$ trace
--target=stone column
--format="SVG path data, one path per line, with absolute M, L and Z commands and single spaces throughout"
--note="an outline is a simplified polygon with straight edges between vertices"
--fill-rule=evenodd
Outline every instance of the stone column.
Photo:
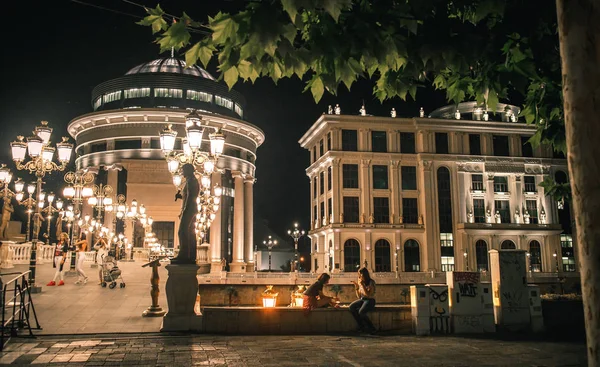
M 234 197 L 234 216 L 233 247 L 233 259 L 230 265 L 230 272 L 245 272 L 244 253 L 244 179 L 244 175 L 238 171 L 232 172 L 234 180 L 234 188 L 235 192 Z
M 426 238 L 422 248 L 424 250 L 421 255 L 422 263 L 422 271 L 428 271 L 436 269 L 440 270 L 441 262 L 441 252 L 439 240 L 436 212 L 437 200 L 432 200 L 429 198 L 437 198 L 435 180 L 432 168 L 433 163 L 429 160 L 424 160 L 419 163 L 419 175 L 423 177 L 418 183 L 419 191 L 423 193 L 418 197 L 422 204 L 418 207 L 424 209 L 423 217 L 424 221 Z
M 246 270 L 250 272 L 254 271 L 254 254 L 253 231 L 253 185 L 255 180 L 252 176 L 247 176 L 244 181 L 244 250 L 246 266 Z
M 341 195 L 342 186 L 340 182 L 340 158 L 334 158 L 332 162 L 332 205 L 331 212 L 333 215 L 333 223 L 340 223 L 340 215 L 343 210 L 343 199 Z
M 216 214 L 216 217 L 213 221 L 210 227 L 210 251 L 209 258 L 211 262 L 211 273 L 219 273 L 222 271 L 221 258 L 221 248 L 222 240 L 221 236 L 222 214 L 222 204 Z M 222 185 L 222 178 L 221 173 L 217 172 L 213 172 L 211 179 L 213 185 L 217 184 Z

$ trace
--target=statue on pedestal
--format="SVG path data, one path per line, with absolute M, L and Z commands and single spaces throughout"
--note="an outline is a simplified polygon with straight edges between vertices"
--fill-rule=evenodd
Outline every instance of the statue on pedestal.
M 344 213 L 340 213 L 339 218 L 339 223 L 344 223 Z
M 544 209 L 542 206 L 540 214 L 540 221 L 539 219 L 540 224 L 546 224 L 546 214 Z
M 372 213 L 369 217 L 369 223 L 372 224 L 374 223 L 374 216 Z
M 425 113 L 423 107 L 420 107 L 419 113 L 419 117 L 422 118 L 426 117 L 425 116 Z
M 331 105 L 328 105 L 328 109 L 327 114 L 333 114 L 333 109 Z
M 468 223 L 474 223 L 474 217 L 473 213 L 471 209 L 469 209 L 467 214 L 468 218 Z
M 390 114 L 392 118 L 395 118 L 397 116 L 397 112 L 396 112 L 395 108 L 392 108 Z
M 423 220 L 423 216 L 421 215 L 419 215 L 418 219 L 418 223 L 419 225 L 423 225 L 424 224 Z
M 524 223 L 526 224 L 530 224 L 530 215 L 527 210 L 525 210 L 524 214 L 523 218 L 524 216 Z
M 179 216 L 180 222 L 178 234 L 180 250 L 178 255 L 170 261 L 173 264 L 196 264 L 196 246 L 195 223 L 197 208 L 196 198 L 199 196 L 199 185 L 194 173 L 194 166 L 190 164 L 184 164 L 182 169 L 185 180 L 185 185 L 182 191 L 182 208 Z
M 366 116 L 366 109 L 364 105 L 364 103 L 359 111 L 360 115 L 362 116 Z
M 362 213 L 360 219 L 360 223 L 362 223 L 360 224 L 365 223 L 365 215 L 366 214 Z
M 515 223 L 519 224 L 520 222 L 520 213 L 518 207 L 515 211 L 514 218 Z
M 10 222 L 11 216 L 14 211 L 14 208 L 11 202 L 11 198 L 9 196 L 5 196 L 4 201 L 2 213 L 2 217 L 0 227 L 0 239 L 8 239 L 8 223 Z
M 501 218 L 501 216 L 499 212 L 500 211 L 496 211 L 496 213 L 494 217 L 495 218 L 495 222 L 498 224 L 502 223 Z
M 336 104 L 335 108 L 334 110 L 336 115 L 340 115 L 341 113 L 341 106 L 340 108 L 339 104 Z
M 486 214 L 486 223 L 492 223 L 491 213 L 490 209 L 487 209 Z
M 333 214 L 330 214 L 329 222 L 332 224 L 334 223 L 334 218 Z
M 33 230 L 32 241 L 33 239 L 40 240 L 39 235 L 42 224 L 42 222 L 44 219 L 41 214 L 37 213 L 34 213 L 33 218 Z
M 399 217 L 399 224 L 403 224 L 403 217 L 401 214 Z

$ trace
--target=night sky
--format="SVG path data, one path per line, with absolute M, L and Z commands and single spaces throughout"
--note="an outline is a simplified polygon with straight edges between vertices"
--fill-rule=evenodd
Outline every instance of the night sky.
M 90 99 L 92 88 L 99 83 L 122 75 L 132 67 L 161 56 L 150 29 L 135 24 L 137 18 L 88 6 L 69 0 L 12 2 L 5 14 L 4 41 L 4 66 L 2 70 L 2 108 L 0 112 L 0 161 L 13 168 L 9 143 L 19 135 L 27 135 L 42 120 L 48 120 L 54 129 L 53 140 L 58 141 L 60 136 L 67 136 L 66 127 L 69 121 L 78 116 L 92 111 Z M 263 220 L 279 236 L 286 237 L 286 231 L 297 220 L 305 230 L 309 228 L 310 214 L 309 181 L 305 173 L 309 160 L 309 153 L 298 145 L 298 140 L 330 104 L 339 103 L 344 114 L 357 114 L 363 100 L 370 115 L 387 116 L 393 106 L 401 117 L 416 116 L 421 105 L 428 112 L 444 104 L 443 94 L 425 90 L 419 91 L 419 103 L 395 99 L 381 104 L 372 97 L 372 84 L 365 80 L 354 85 L 350 93 L 342 86 L 337 97 L 326 94 L 320 103 L 316 104 L 309 93 L 302 93 L 304 83 L 298 79 L 284 80 L 275 85 L 270 79 L 262 78 L 253 85 L 249 83 L 237 84 L 234 88 L 246 97 L 245 119 L 261 128 L 266 136 L 266 142 L 258 149 L 255 191 L 255 220 Z M 206 21 L 206 16 L 242 5 L 245 1 L 176 1 L 172 0 L 159 3 L 166 12 L 178 15 L 184 10 L 195 20 Z M 84 2 L 143 17 L 143 9 L 118 0 L 82 0 Z M 62 182 L 62 174 L 54 174 L 47 182 Z M 138 2 L 153 8 L 157 2 L 140 0 Z M 207 69 L 217 77 L 215 65 Z M 26 178 L 20 171 L 17 176 Z

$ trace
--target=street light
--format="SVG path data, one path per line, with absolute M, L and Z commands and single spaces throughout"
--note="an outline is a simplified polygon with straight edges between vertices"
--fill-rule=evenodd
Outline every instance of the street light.
M 103 218 L 103 212 L 106 211 L 110 212 L 114 208 L 112 207 L 113 201 L 111 195 L 114 191 L 111 185 L 103 185 L 102 183 L 99 185 L 93 185 L 92 188 L 93 195 L 88 198 L 88 204 L 96 209 L 97 213 L 96 218 L 100 222 Z
M 200 191 L 198 202 L 198 211 L 200 215 L 197 219 L 196 227 L 198 236 L 203 239 L 218 211 L 222 189 L 219 185 L 213 185 L 211 179 L 212 173 L 221 171 L 217 168 L 218 159 L 223 152 L 225 141 L 225 137 L 220 129 L 215 129 L 209 136 L 210 146 L 208 151 L 202 149 L 202 140 L 207 124 L 197 112 L 194 110 L 185 117 L 185 128 L 186 136 L 183 140 L 183 152 L 175 152 L 175 144 L 178 133 L 172 129 L 173 125 L 169 124 L 160 132 L 160 139 L 161 149 L 165 157 L 169 171 L 172 175 L 174 185 L 179 188 L 182 183 L 181 167 L 185 164 L 193 164 L 197 175 L 200 179 Z
M 93 195 L 93 189 L 90 185 L 94 180 L 94 174 L 91 172 L 86 172 L 80 171 L 74 172 L 70 171 L 65 174 L 64 180 L 67 184 L 63 191 L 63 196 L 71 201 L 73 205 L 70 210 L 72 215 L 67 214 L 67 220 L 71 223 L 73 223 L 75 218 L 80 215 L 83 202 Z M 69 234 L 72 243 L 75 232 L 73 227 Z
M 295 247 L 294 260 L 294 267 L 293 271 L 297 271 L 298 269 L 298 239 L 305 235 L 305 231 L 298 228 L 298 223 L 294 223 L 294 229 L 292 230 L 288 230 L 287 233 L 293 238 Z
M 36 175 L 36 192 L 42 193 L 42 180 L 46 174 L 50 174 L 55 171 L 64 171 L 71 158 L 73 148 L 73 144 L 68 143 L 68 138 L 63 137 L 61 142 L 56 144 L 56 147 L 50 146 L 50 139 L 53 129 L 48 126 L 48 121 L 42 121 L 40 126 L 36 127 L 33 132 L 33 136 L 27 138 L 26 143 L 23 136 L 18 136 L 16 141 L 11 142 L 12 157 L 18 170 L 26 170 Z M 30 264 L 29 284 L 33 292 L 41 291 L 41 288 L 35 286 L 36 259 L 37 243 L 38 239 L 36 234 L 32 240 Z M 59 165 L 52 161 L 56 151 L 57 152 Z M 36 208 L 36 214 L 41 216 L 40 209 L 39 204 Z M 30 159 L 25 162 L 27 153 Z
M 7 165 L 3 164 L 0 167 L 0 183 L 2 187 L 0 191 L 0 198 L 7 197 L 9 198 L 15 195 L 15 193 L 9 189 L 9 185 L 12 180 L 13 176 L 11 172 L 6 166 Z
M 45 235 L 46 239 L 46 245 L 50 245 L 50 241 L 51 221 L 53 214 L 61 211 L 64 204 L 62 200 L 58 199 L 56 202 L 56 208 L 53 205 L 55 198 L 55 194 L 51 192 L 47 197 L 48 205 L 43 209 L 44 203 L 40 201 L 41 208 L 42 206 L 41 212 L 45 214 L 47 219 L 47 230 Z
M 272 249 L 276 244 L 277 246 L 277 240 L 273 240 L 272 238 L 273 237 L 269 235 L 268 238 L 268 240 L 264 240 L 263 243 L 268 249 L 269 251 L 269 272 L 271 272 L 271 269 Z
M 16 199 L 19 205 L 24 205 L 27 209 L 26 211 L 28 216 L 27 218 L 26 241 L 28 243 L 31 239 L 31 215 L 33 212 L 33 208 L 37 206 L 37 202 L 32 195 L 35 193 L 36 185 L 35 183 L 31 183 L 27 185 L 27 191 L 28 197 L 24 200 L 24 182 L 19 179 L 15 183 Z
M 469 271 L 468 254 L 467 250 L 465 249 L 463 253 L 465 265 L 466 267 L 466 271 Z

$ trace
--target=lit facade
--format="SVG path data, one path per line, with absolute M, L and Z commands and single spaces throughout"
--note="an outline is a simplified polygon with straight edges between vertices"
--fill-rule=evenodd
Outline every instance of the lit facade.
M 517 121 L 518 108 L 499 103 L 496 113 L 484 113 L 473 103 L 462 103 L 433 111 L 428 117 L 404 118 L 323 114 L 298 142 L 310 152 L 310 165 L 306 171 L 310 180 L 311 214 L 312 266 L 315 272 L 350 272 L 367 263 L 368 268 L 378 273 L 403 273 L 406 278 L 412 273 L 474 270 L 487 271 L 489 267 L 488 250 L 514 248 L 528 251 L 528 267 L 532 273 L 573 272 L 578 271 L 568 202 L 561 210 L 556 201 L 544 195 L 544 189 L 538 185 L 548 175 L 560 182 L 567 182 L 567 164 L 565 159 L 553 157 L 552 149 L 544 147 L 533 149 L 527 141 L 535 132 L 536 127 Z
M 225 259 L 231 272 L 254 271 L 253 218 L 253 190 L 257 149 L 264 141 L 264 134 L 259 128 L 243 120 L 244 97 L 218 82 L 208 72 L 197 66 L 186 68 L 183 61 L 173 58 L 163 58 L 136 66 L 123 76 L 100 84 L 92 91 L 92 104 L 94 112 L 75 118 L 68 126 L 69 133 L 76 141 L 77 169 L 98 171 L 97 183 L 110 184 L 117 194 L 125 194 L 129 203 L 133 198 L 145 206 L 148 214 L 154 218 L 153 229 L 163 247 L 178 248 L 177 235 L 181 201 L 174 201 L 176 191 L 160 147 L 159 132 L 169 123 L 178 133 L 175 149 L 182 150 L 181 136 L 185 136 L 185 117 L 191 109 L 197 110 L 205 127 L 203 145 L 209 146 L 208 134 L 219 128 L 225 135 L 225 147 L 217 165 L 223 172 L 212 174 L 212 180 L 223 187 L 222 204 L 211 226 L 207 241 L 209 248 L 208 255 L 212 271 L 221 271 L 221 260 Z M 127 222 L 125 230 L 127 238 L 132 238 L 135 246 L 143 246 L 143 230 Z M 111 213 L 106 213 L 105 223 L 111 223 Z

